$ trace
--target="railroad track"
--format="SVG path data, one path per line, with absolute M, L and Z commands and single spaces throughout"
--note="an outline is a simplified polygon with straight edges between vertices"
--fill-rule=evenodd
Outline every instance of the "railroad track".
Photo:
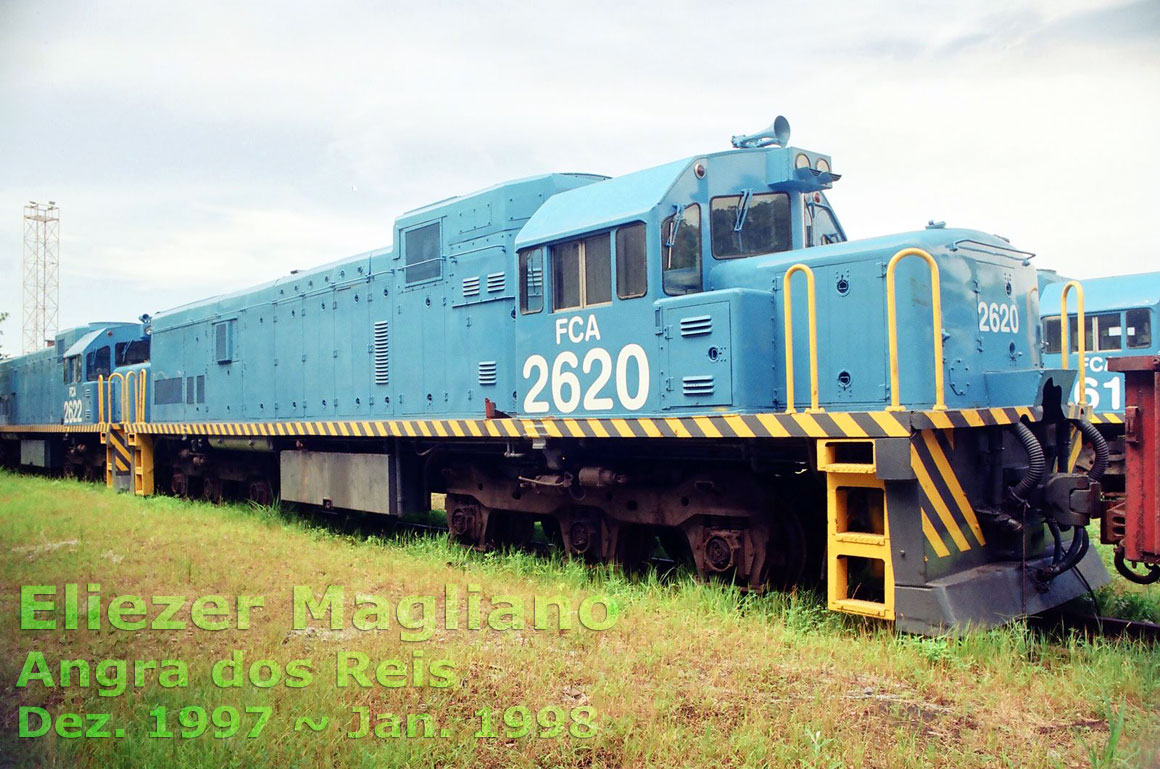
M 1100 637 L 1105 638 L 1142 640 L 1154 645 L 1160 644 L 1160 623 L 1083 614 L 1072 612 L 1061 612 L 1055 611 L 1029 617 L 1029 625 L 1049 633 L 1077 631 L 1090 638 Z
M 1028 624 L 1035 629 L 1054 635 L 1065 635 L 1071 631 L 1077 631 L 1089 638 L 1106 638 L 1139 640 L 1160 646 L 1160 623 L 1061 611 L 1051 611 L 1028 617 Z M 443 525 L 372 516 L 346 516 L 315 509 L 301 508 L 300 512 L 317 524 L 336 530 L 367 535 L 409 532 L 447 536 L 447 527 Z M 676 573 L 679 563 L 670 559 L 655 556 L 645 562 L 664 579 Z M 533 552 L 546 557 L 553 549 L 549 542 L 535 541 L 526 546 Z

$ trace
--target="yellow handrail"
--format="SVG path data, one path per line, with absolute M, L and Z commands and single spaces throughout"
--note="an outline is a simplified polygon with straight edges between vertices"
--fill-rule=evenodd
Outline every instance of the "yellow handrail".
M 894 271 L 899 261 L 909 256 L 919 256 L 925 261 L 930 269 L 931 280 L 933 340 L 934 344 L 935 410 L 945 410 L 943 358 L 941 296 L 938 266 L 934 259 L 927 251 L 917 248 L 906 248 L 897 252 L 888 263 L 886 276 L 891 389 L 891 404 L 887 411 L 900 411 L 904 409 L 900 404 L 898 350 L 896 310 L 896 297 Z
M 113 389 L 112 385 L 114 377 L 120 379 L 123 391 L 126 386 L 124 374 L 118 372 L 114 372 L 104 379 L 104 383 L 107 388 L 107 394 L 105 401 L 108 408 L 108 419 L 104 421 L 111 424 L 112 421 Z M 124 412 L 124 402 L 122 399 L 122 409 Z M 121 422 L 125 421 L 123 412 Z
M 807 412 L 820 412 L 818 379 L 817 360 L 816 298 L 814 272 L 807 265 L 799 263 L 788 269 L 784 277 L 785 291 L 784 310 L 787 413 L 796 413 L 794 391 L 794 344 L 792 310 L 792 291 L 791 278 L 798 272 L 804 273 L 807 280 L 807 294 L 809 325 L 809 342 L 811 393 L 811 406 Z
M 1086 405 L 1086 337 L 1084 299 L 1084 293 L 1082 285 L 1077 281 L 1072 280 L 1067 282 L 1062 289 L 1060 325 L 1061 333 L 1061 350 L 1062 368 L 1066 371 L 1069 367 L 1069 330 L 1067 302 L 1071 289 L 1076 288 L 1077 304 L 1078 392 L 1078 405 L 1082 406 Z
M 135 413 L 131 412 L 129 408 L 130 404 L 137 406 L 136 390 L 139 390 L 137 373 L 136 369 L 125 372 L 125 376 L 121 399 L 122 407 L 122 422 L 127 423 L 136 422 Z M 130 381 L 137 387 L 131 395 Z
M 97 381 L 98 387 L 97 391 L 98 395 L 98 424 L 102 425 L 105 424 L 104 412 L 105 408 L 104 388 L 105 380 L 104 375 L 98 375 L 98 379 Z
M 144 422 L 145 420 L 147 401 L 147 388 L 146 383 L 147 373 L 147 369 L 139 369 L 138 374 L 137 409 L 135 422 Z

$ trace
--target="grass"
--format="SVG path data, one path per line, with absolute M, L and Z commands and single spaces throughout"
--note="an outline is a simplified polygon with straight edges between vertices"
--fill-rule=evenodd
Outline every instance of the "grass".
M 1086 596 L 1076 600 L 1070 608 L 1083 612 L 1093 613 L 1130 620 L 1160 622 L 1160 584 L 1145 586 L 1129 582 L 1118 575 L 1114 565 L 1114 547 L 1099 545 L 1099 522 L 1093 522 L 1089 527 L 1089 535 L 1109 572 L 1115 576 L 1112 582 L 1095 591 L 1095 604 L 1091 597 Z
M 0 474 L 0 766 L 168 767 L 447 766 L 710 766 L 901 767 L 914 766 L 1149 766 L 1160 760 L 1160 655 L 1139 643 L 1042 638 L 1021 624 L 953 639 L 898 636 L 887 626 L 831 613 L 812 592 L 750 596 L 683 577 L 629 579 L 617 571 L 520 553 L 475 553 L 436 536 L 343 534 L 269 508 L 203 505 L 163 497 L 140 499 L 77 483 Z M 445 630 L 420 644 L 401 641 L 397 623 L 385 630 L 315 629 L 297 632 L 292 629 L 291 585 L 344 585 L 347 594 L 371 593 L 395 603 L 407 595 L 442 596 L 446 585 L 479 584 L 483 596 L 567 596 L 575 605 L 588 595 L 606 595 L 619 614 L 608 630 Z M 265 595 L 266 602 L 248 630 L 19 630 L 19 585 L 99 582 L 102 595 Z M 15 686 L 28 652 L 36 649 L 54 665 L 61 659 L 183 659 L 189 666 L 188 687 L 164 688 L 150 675 L 118 697 L 101 697 L 96 687 Z M 455 664 L 457 687 L 335 687 L 335 653 L 359 651 L 373 660 L 413 660 L 416 649 L 429 661 L 445 657 Z M 535 715 L 548 706 L 595 709 L 596 736 L 473 738 L 476 709 L 495 708 L 497 732 L 505 733 L 504 709 L 522 704 Z M 237 649 L 250 661 L 311 659 L 315 678 L 308 687 L 218 687 L 209 682 L 212 664 Z M 52 712 L 110 713 L 110 726 L 127 729 L 121 739 L 16 738 L 18 707 L 41 706 Z M 259 737 L 181 738 L 178 713 L 185 707 L 269 706 L 274 714 Z M 430 713 L 447 738 L 347 738 L 357 705 L 378 713 Z M 173 738 L 147 737 L 153 708 L 166 705 Z M 1141 612 L 1151 612 L 1156 594 L 1119 587 L 1101 597 L 1132 596 Z M 294 730 L 297 718 L 331 718 L 324 731 Z M 523 710 L 509 712 L 513 726 L 524 724 Z

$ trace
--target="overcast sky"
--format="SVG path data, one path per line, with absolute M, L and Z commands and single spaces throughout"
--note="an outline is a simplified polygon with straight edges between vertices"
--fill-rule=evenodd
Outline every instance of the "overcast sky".
M 420 7 L 384 2 L 74 2 L 0 1 L 0 309 L 12 312 L 0 343 L 9 352 L 20 345 L 22 205 L 55 199 L 61 209 L 61 328 L 96 319 L 127 319 L 390 243 L 392 220 L 406 209 L 508 179 L 550 171 L 581 171 L 615 175 L 728 146 L 729 136 L 763 129 L 779 113 L 790 118 L 794 145 L 831 154 L 843 178 L 830 196 L 851 239 L 921 228 L 931 218 L 1002 234 L 1046 266 L 1080 277 L 1160 269 L 1156 227 L 1160 205 L 1160 1 L 978 0 L 969 3 L 693 2 L 427 2 Z

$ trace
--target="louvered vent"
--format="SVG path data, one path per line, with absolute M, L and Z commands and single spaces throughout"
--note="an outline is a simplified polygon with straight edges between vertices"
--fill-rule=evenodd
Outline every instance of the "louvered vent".
M 478 380 L 480 385 L 495 385 L 497 382 L 497 361 L 481 361 L 478 365 Z
M 492 273 L 487 276 L 487 291 L 490 293 L 500 292 L 504 290 L 506 281 L 504 272 L 495 272 L 497 273 Z
M 86 389 L 84 393 L 84 418 L 86 422 L 93 422 L 92 413 L 92 391 Z
M 712 331 L 712 318 L 708 315 L 701 315 L 682 318 L 680 322 L 680 332 L 683 337 L 689 337 L 710 334 Z
M 480 278 L 477 276 L 463 279 L 462 287 L 463 295 L 465 297 L 479 296 L 480 291 Z
M 685 396 L 692 397 L 703 397 L 713 394 L 715 385 L 714 377 L 710 375 L 696 375 L 683 377 L 683 392 Z
M 389 321 L 384 321 L 374 322 L 374 381 L 376 385 L 387 385 L 389 381 Z

